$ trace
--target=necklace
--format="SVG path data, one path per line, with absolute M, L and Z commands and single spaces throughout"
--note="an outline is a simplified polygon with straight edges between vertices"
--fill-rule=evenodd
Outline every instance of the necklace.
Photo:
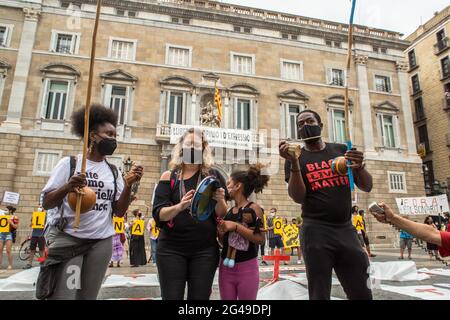
M 183 176 L 183 171 L 181 168 L 179 175 L 180 184 L 179 185 L 179 194 L 180 202 L 186 193 L 184 181 Z M 197 173 L 199 174 L 198 177 L 197 182 L 195 188 L 197 188 L 197 187 L 201 181 L 201 176 L 200 172 Z M 190 207 L 189 210 L 188 208 L 189 212 L 190 212 Z

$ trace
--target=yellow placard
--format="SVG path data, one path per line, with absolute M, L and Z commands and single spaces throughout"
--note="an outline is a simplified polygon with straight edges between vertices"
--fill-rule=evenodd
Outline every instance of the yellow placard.
M 124 217 L 118 217 L 114 216 L 113 218 L 113 222 L 116 234 L 123 234 L 125 231 L 125 226 Z
M 273 219 L 274 234 L 282 235 L 282 228 L 283 224 L 282 222 L 282 218 L 277 218 Z
M 152 238 L 156 239 L 157 238 L 158 238 L 160 231 L 160 229 L 156 227 L 156 223 L 154 219 L 153 218 L 151 225 L 151 234 Z
M 299 234 L 299 229 L 295 225 L 289 224 L 288 225 L 284 225 L 282 231 L 283 232 L 282 237 L 284 248 L 300 247 Z
M 267 218 L 266 214 L 263 214 L 263 224 L 264 230 L 267 230 Z
M 0 215 L 0 232 L 10 232 L 10 224 L 9 226 L 10 215 Z
M 32 229 L 44 229 L 45 226 L 46 212 L 33 212 L 32 219 Z
M 353 215 L 352 220 L 353 224 L 355 227 L 357 231 L 364 231 L 364 227 L 363 220 L 362 216 L 358 215 Z
M 132 227 L 132 235 L 136 235 L 141 236 L 144 234 L 144 220 L 135 220 Z

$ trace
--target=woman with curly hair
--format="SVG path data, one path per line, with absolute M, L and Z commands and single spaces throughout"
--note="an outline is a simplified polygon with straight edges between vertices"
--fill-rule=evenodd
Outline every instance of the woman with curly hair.
M 112 215 L 123 216 L 127 210 L 130 203 L 131 183 L 142 178 L 143 170 L 142 166 L 134 166 L 131 170 L 133 177 L 127 184 L 114 166 L 106 162 L 106 156 L 113 154 L 117 146 L 116 137 L 117 117 L 113 110 L 100 105 L 91 105 L 89 120 L 89 147 L 87 155 L 86 174 L 80 174 L 82 155 L 62 158 L 53 171 L 43 191 L 43 205 L 45 209 L 58 208 L 58 218 L 54 225 L 50 226 L 47 238 L 49 249 L 48 257 L 41 267 L 41 271 L 38 280 L 36 293 L 37 299 L 96 299 L 112 254 L 112 238 L 115 232 L 112 222 Z M 96 193 L 96 202 L 93 208 L 88 212 L 81 214 L 79 229 L 73 228 L 75 213 L 68 203 L 67 194 L 87 185 Z M 72 132 L 81 139 L 84 134 L 84 108 L 73 112 L 72 117 Z
M 252 193 L 260 193 L 267 185 L 269 180 L 269 176 L 263 173 L 264 168 L 261 164 L 251 165 L 247 171 L 237 171 L 232 173 L 227 185 L 228 192 L 231 199 L 235 201 L 235 206 L 229 210 L 224 218 L 219 224 L 218 230 L 223 235 L 223 246 L 219 271 L 219 284 L 221 300 L 256 300 L 259 285 L 258 250 L 258 246 L 264 242 L 264 234 L 259 230 L 262 226 L 263 212 L 259 205 L 250 201 L 249 198 Z M 229 255 L 230 247 L 233 247 L 234 257 L 231 261 Z
M 219 249 L 216 237 L 216 218 L 221 217 L 226 213 L 227 207 L 225 200 L 225 181 L 218 171 L 212 169 L 213 162 L 210 148 L 202 131 L 191 128 L 183 135 L 173 150 L 171 164 L 171 170 L 163 173 L 155 190 L 152 213 L 157 226 L 160 230 L 157 249 L 157 265 L 160 283 L 162 300 L 183 300 L 186 282 L 188 286 L 187 300 L 207 300 L 210 296 L 214 277 L 219 260 Z M 220 182 L 221 188 L 215 191 L 213 199 L 217 201 L 215 212 L 206 221 L 200 222 L 192 217 L 189 209 L 193 196 L 198 185 L 206 176 L 215 176 Z

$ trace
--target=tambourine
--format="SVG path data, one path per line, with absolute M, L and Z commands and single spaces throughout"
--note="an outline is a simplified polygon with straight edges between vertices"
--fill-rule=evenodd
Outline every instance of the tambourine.
M 216 201 L 212 199 L 214 193 L 220 186 L 219 180 L 212 176 L 208 176 L 202 180 L 195 191 L 191 205 L 190 211 L 192 216 L 196 219 L 201 222 L 206 221 L 215 210 Z
M 344 156 L 341 156 L 334 159 L 333 158 L 332 165 L 332 172 L 342 176 L 345 176 L 347 173 L 348 172 L 347 161 Z

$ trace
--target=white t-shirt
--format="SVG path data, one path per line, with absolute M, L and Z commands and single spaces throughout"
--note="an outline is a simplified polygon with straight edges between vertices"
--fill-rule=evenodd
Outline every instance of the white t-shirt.
M 99 162 L 94 162 L 87 159 L 86 172 L 86 177 L 89 185 L 95 192 L 97 196 L 96 204 L 92 210 L 82 214 L 81 213 L 79 229 L 75 231 L 73 227 L 75 212 L 68 206 L 67 195 L 64 199 L 61 207 L 58 211 L 53 213 L 52 218 L 59 218 L 61 209 L 64 208 L 64 216 L 69 221 L 64 231 L 69 234 L 78 238 L 93 239 L 105 239 L 116 234 L 112 222 L 112 199 L 114 191 L 114 177 L 111 169 L 105 161 Z M 70 157 L 65 157 L 58 162 L 42 192 L 47 193 L 63 186 L 69 180 L 70 168 Z M 116 200 L 118 200 L 124 187 L 124 180 L 118 171 Z M 81 155 L 77 155 L 75 174 L 81 172 Z

